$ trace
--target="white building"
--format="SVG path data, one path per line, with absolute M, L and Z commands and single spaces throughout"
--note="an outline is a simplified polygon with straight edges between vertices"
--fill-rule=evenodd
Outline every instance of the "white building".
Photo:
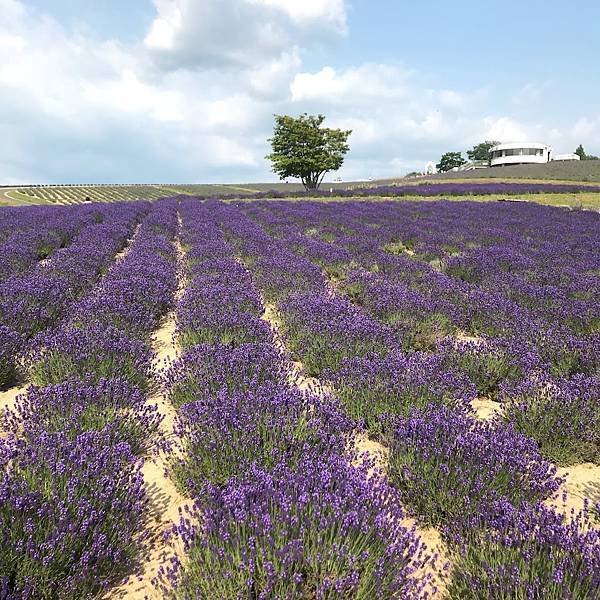
M 569 153 L 565 154 L 560 154 L 552 155 L 551 160 L 554 161 L 570 161 L 574 160 L 576 161 L 580 160 L 580 156 L 576 154 L 572 153 Z
M 493 146 L 490 150 L 490 167 L 524 164 L 535 164 L 546 163 L 550 161 L 552 151 L 551 147 L 545 144 L 534 142 L 515 142 L 511 143 L 504 143 Z
M 534 142 L 515 142 L 498 144 L 490 149 L 490 166 L 502 166 L 522 164 L 535 164 L 546 163 L 550 161 L 561 161 L 580 160 L 579 156 L 575 154 L 553 154 L 552 148 L 545 144 Z

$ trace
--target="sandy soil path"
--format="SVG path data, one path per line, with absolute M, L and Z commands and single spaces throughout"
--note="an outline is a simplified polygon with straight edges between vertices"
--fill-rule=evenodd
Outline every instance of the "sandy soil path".
M 180 513 L 184 506 L 193 504 L 190 499 L 182 495 L 165 472 L 169 456 L 165 452 L 161 452 L 145 461 L 142 470 L 151 505 L 149 518 L 148 537 L 145 543 L 145 552 L 139 576 L 131 578 L 104 596 L 106 600 L 123 599 L 137 600 L 162 598 L 162 594 L 156 589 L 153 581 L 161 566 L 168 566 L 171 557 L 176 556 L 181 559 L 184 555 L 183 546 L 175 539 L 166 539 L 165 535 L 174 523 L 179 521 Z M 175 337 L 176 320 L 174 310 L 163 318 L 161 326 L 153 335 L 152 346 L 155 353 L 154 368 L 158 384 L 172 362 L 177 358 L 179 351 Z M 157 385 L 157 389 L 148 399 L 149 404 L 156 405 L 163 418 L 161 426 L 163 434 L 167 440 L 173 437 L 173 427 L 176 416 L 176 411 L 167 398 L 161 385 Z M 186 281 L 181 277 L 175 297 L 176 302 L 180 299 L 185 288 Z M 183 266 L 184 254 L 181 246 L 178 240 L 176 243 L 179 267 Z

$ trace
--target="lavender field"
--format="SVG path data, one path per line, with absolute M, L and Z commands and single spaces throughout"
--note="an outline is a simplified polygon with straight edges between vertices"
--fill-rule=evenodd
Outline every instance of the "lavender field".
M 3 208 L 0 218 L 0 599 L 150 598 L 247 600 L 320 599 L 600 599 L 600 213 L 529 204 L 428 201 L 203 200 L 178 197 L 151 202 Z

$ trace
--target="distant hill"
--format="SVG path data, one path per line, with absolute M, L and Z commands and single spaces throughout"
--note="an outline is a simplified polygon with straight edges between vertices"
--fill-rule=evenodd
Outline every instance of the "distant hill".
M 77 185 L 64 185 L 0 186 L 0 205 L 29 204 L 77 204 L 88 201 L 113 201 L 143 199 L 152 199 L 180 194 L 221 197 L 235 194 L 246 195 L 253 192 L 276 190 L 285 193 L 292 193 L 303 189 L 300 183 L 257 183 L 224 184 L 180 184 L 174 183 L 117 185 L 113 184 Z M 551 162 L 547 164 L 489 168 L 463 172 L 454 172 L 423 177 L 399 177 L 372 181 L 324 183 L 321 189 L 326 192 L 332 187 L 339 189 L 369 188 L 388 185 L 403 185 L 451 181 L 457 183 L 462 180 L 502 180 L 513 181 L 518 180 L 557 181 L 585 183 L 600 183 L 600 160 L 578 162 Z
M 529 165 L 519 165 L 504 167 L 498 167 L 459 172 L 453 172 L 435 175 L 427 178 L 435 180 L 444 179 L 462 179 L 481 178 L 556 180 L 586 182 L 600 182 L 600 160 L 590 160 L 588 161 L 555 161 L 543 164 Z

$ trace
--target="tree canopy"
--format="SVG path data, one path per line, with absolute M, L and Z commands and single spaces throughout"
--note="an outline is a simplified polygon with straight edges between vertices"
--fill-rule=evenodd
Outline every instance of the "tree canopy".
M 272 147 L 272 152 L 266 158 L 272 162 L 272 169 L 282 180 L 291 177 L 300 178 L 306 190 L 313 190 L 318 188 L 327 172 L 338 170 L 343 165 L 344 158 L 349 149 L 347 141 L 352 130 L 330 129 L 321 126 L 326 117 L 322 115 L 313 116 L 305 113 L 297 118 L 286 115 L 275 115 L 275 122 L 273 136 L 268 140 Z
M 580 160 L 598 160 L 598 157 L 593 155 L 587 155 L 582 145 L 580 144 L 575 151 L 575 155 L 576 153 L 580 158 Z
M 470 160 L 474 160 L 488 161 L 489 163 L 490 157 L 490 149 L 494 146 L 499 144 L 501 142 L 495 141 L 487 140 L 474 146 L 471 150 L 467 150 L 467 155 Z
M 466 162 L 463 157 L 461 152 L 447 152 L 441 157 L 440 161 L 436 166 L 437 170 L 441 172 L 446 172 L 452 170 L 453 168 L 462 166 Z

